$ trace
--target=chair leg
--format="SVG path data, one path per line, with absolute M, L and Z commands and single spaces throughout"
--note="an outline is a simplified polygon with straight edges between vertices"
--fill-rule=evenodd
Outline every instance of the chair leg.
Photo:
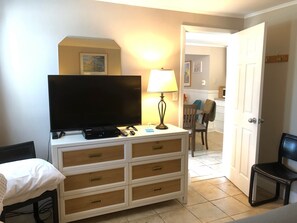
M 42 223 L 44 222 L 40 219 L 39 212 L 38 202 L 34 202 L 36 203 L 33 203 L 34 217 L 36 223 Z
M 192 134 L 191 138 L 192 137 L 191 141 L 193 142 L 191 142 L 192 146 L 191 145 L 192 149 L 191 147 L 191 153 L 192 157 L 194 157 L 195 147 L 195 140 L 196 134 L 195 136 L 195 131 L 193 131 Z
M 286 206 L 289 202 L 289 198 L 291 185 L 289 184 L 290 185 L 286 185 L 285 190 L 284 206 L 285 204 Z
M 2 211 L 1 215 L 0 216 L 0 221 L 5 222 L 5 213 L 6 215 L 5 211 Z
M 280 190 L 280 182 L 279 184 L 277 181 L 276 186 L 275 199 L 278 199 L 279 198 Z
M 201 137 L 202 145 L 204 145 L 204 139 L 203 132 L 201 132 Z
M 57 190 L 55 190 L 52 196 L 52 200 L 53 216 L 53 223 L 59 223 L 59 218 L 58 205 Z
M 208 143 L 207 134 L 207 130 L 205 133 L 205 140 L 206 150 L 208 150 Z
M 263 204 L 277 200 L 279 196 L 280 183 L 276 182 L 276 192 L 274 196 L 274 197 L 264 200 L 256 202 L 257 201 L 253 201 L 254 182 L 254 177 L 256 172 L 255 171 L 252 166 L 251 173 L 250 185 L 249 192 L 249 202 L 252 207 L 258 206 Z M 257 174 L 259 174 L 258 172 Z
M 191 145 L 190 140 L 191 142 L 191 136 L 189 135 L 188 147 L 189 151 L 191 149 Z
M 253 206 L 253 199 L 252 201 L 253 197 L 254 181 L 255 171 L 253 170 L 253 166 L 251 169 L 251 170 L 250 186 L 249 187 L 249 197 L 248 197 L 250 205 Z

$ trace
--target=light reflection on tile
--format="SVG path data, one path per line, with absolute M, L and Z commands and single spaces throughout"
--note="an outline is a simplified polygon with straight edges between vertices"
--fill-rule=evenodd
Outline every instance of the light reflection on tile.
M 227 198 L 219 199 L 211 202 L 214 204 L 223 211 L 230 216 L 246 212 L 250 210 L 250 208 L 246 206 L 237 200 L 232 197 L 225 197 Z
M 192 206 L 188 207 L 188 208 L 200 221 L 204 222 L 208 222 L 220 219 L 228 216 L 221 210 L 211 203 L 209 202 L 206 203 L 199 204 Z
M 164 223 L 163 219 L 158 215 L 154 215 L 152 216 L 146 217 L 131 221 L 128 222 L 130 223 Z
M 188 210 L 184 208 L 185 209 L 180 209 L 175 211 L 171 211 L 164 213 L 160 214 L 161 218 L 167 223 L 183 223 L 181 222 L 190 223 L 201 223 L 201 221 L 196 217 Z
M 132 221 L 134 221 L 140 219 L 149 217 L 155 215 L 156 213 L 151 205 L 149 206 L 140 207 L 136 208 L 127 210 L 126 213 L 127 213 L 126 217 L 130 223 L 131 220 Z

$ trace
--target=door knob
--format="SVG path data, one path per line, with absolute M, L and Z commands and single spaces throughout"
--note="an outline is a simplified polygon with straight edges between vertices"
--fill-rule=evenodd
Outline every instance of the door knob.
M 259 118 L 258 123 L 260 124 L 264 123 L 264 119 L 263 118 Z
M 256 124 L 257 123 L 257 119 L 255 118 L 249 118 L 248 121 L 249 123 L 253 123 Z

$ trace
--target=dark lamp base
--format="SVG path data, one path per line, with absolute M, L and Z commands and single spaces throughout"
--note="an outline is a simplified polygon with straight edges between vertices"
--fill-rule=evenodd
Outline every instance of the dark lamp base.
M 156 125 L 156 129 L 164 130 L 169 128 L 164 124 L 162 123 L 160 124 L 157 126 Z

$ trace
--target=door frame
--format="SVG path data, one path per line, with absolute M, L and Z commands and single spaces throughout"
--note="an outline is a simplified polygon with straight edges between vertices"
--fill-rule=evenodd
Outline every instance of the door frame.
M 207 27 L 195 26 L 185 25 L 181 25 L 181 29 L 180 38 L 181 39 L 180 44 L 180 50 L 181 48 L 180 55 L 180 72 L 179 95 L 178 124 L 181 128 L 183 125 L 183 102 L 184 104 L 183 96 L 184 88 L 183 84 L 184 80 L 184 69 L 185 69 L 184 65 L 185 57 L 186 37 L 186 32 L 204 33 L 213 34 L 231 34 L 237 32 L 238 32 L 238 30 L 224 29 Z M 228 42 L 226 42 L 226 47 L 228 46 Z M 215 46 L 214 42 L 213 44 L 212 42 L 213 46 Z M 221 46 L 221 43 L 217 45 Z
M 181 51 L 180 54 L 180 76 L 179 91 L 178 98 L 179 96 L 178 117 L 178 121 L 179 127 L 183 127 L 183 110 L 184 96 L 183 98 L 184 88 L 183 84 L 184 82 L 184 71 L 185 67 L 184 64 L 185 58 L 186 38 L 186 32 L 202 33 L 213 34 L 211 35 L 220 34 L 232 34 L 238 32 L 238 30 L 224 29 L 215 28 L 207 27 L 193 26 L 185 25 L 181 25 L 181 29 L 180 38 L 181 39 L 180 46 Z M 222 43 L 221 42 L 216 44 L 213 42 L 208 46 L 217 47 L 219 46 L 222 47 Z M 224 162 L 223 165 L 223 174 L 226 175 L 225 171 Z M 228 41 L 226 41 L 225 45 L 226 49 L 228 45 Z M 225 62 L 227 67 L 227 56 Z M 205 46 L 205 42 L 203 42 L 204 44 Z

